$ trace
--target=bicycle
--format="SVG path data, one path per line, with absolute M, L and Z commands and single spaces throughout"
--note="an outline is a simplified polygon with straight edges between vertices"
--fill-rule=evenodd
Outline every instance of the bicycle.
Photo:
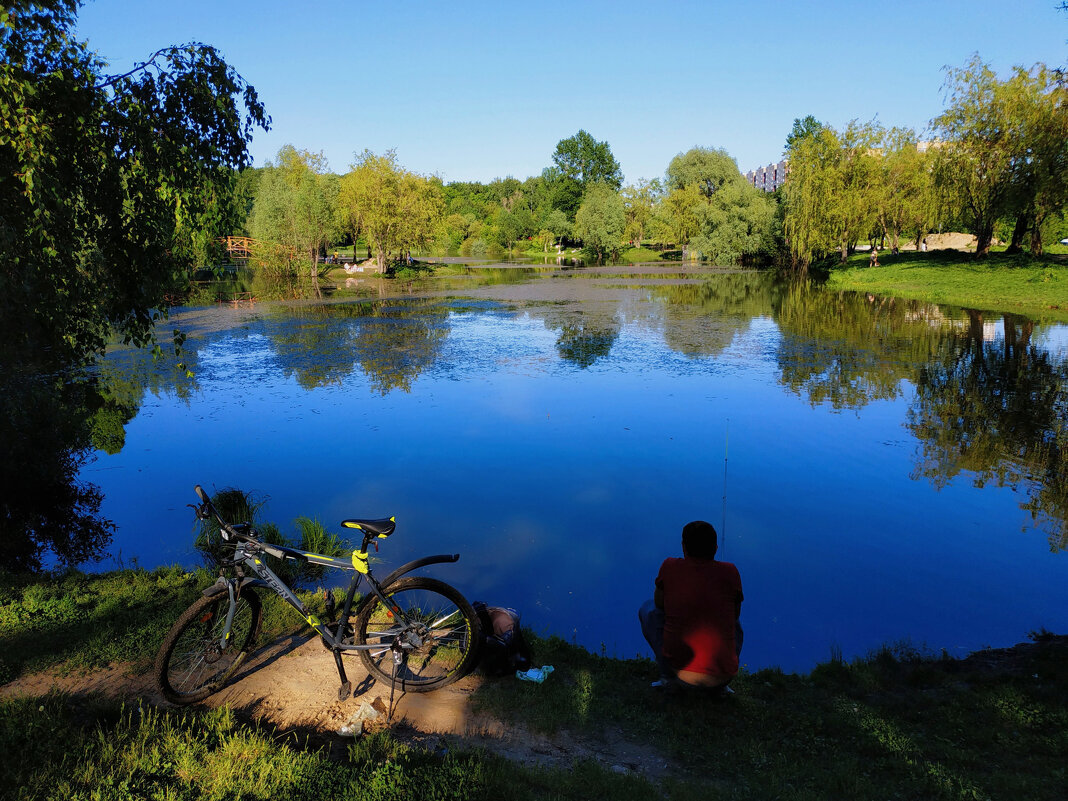
M 425 692 L 444 687 L 471 671 L 476 662 L 481 641 L 479 618 L 461 592 L 434 577 L 404 577 L 424 565 L 458 562 L 459 554 L 429 556 L 403 564 L 379 583 L 370 567 L 368 549 L 395 531 L 395 519 L 347 519 L 340 525 L 363 532 L 362 546 L 353 551 L 350 561 L 264 542 L 250 522 L 232 524 L 224 520 L 200 485 L 194 487 L 201 503 L 193 507 L 198 520 L 217 522 L 224 550 L 233 554 L 217 557 L 220 576 L 177 620 L 164 639 L 155 662 L 156 683 L 163 696 L 174 704 L 195 703 L 220 690 L 245 660 L 259 633 L 262 605 L 257 591 L 272 591 L 297 610 L 333 654 L 340 679 L 338 700 L 346 700 L 352 690 L 341 656 L 356 650 L 369 674 L 402 691 Z M 293 590 L 263 560 L 266 555 L 353 572 L 339 620 L 332 620 L 336 608 L 332 593 L 327 593 L 326 623 L 310 612 Z M 353 607 L 361 580 L 371 589 Z

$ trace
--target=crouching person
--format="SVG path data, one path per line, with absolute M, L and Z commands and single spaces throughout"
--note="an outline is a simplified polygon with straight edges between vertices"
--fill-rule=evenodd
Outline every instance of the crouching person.
M 742 631 L 739 620 L 743 595 L 739 573 L 734 564 L 715 560 L 718 547 L 717 534 L 713 526 L 705 521 L 693 521 L 684 527 L 682 533 L 682 558 L 668 557 L 663 563 L 656 579 L 653 599 L 645 602 L 639 611 L 642 632 L 653 651 L 662 676 L 653 686 L 679 685 L 728 692 L 727 685 L 737 673 L 742 642 Z

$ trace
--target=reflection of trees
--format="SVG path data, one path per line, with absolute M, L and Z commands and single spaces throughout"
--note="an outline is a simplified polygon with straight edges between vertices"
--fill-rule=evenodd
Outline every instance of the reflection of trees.
M 782 384 L 814 404 L 829 403 L 834 409 L 859 408 L 874 400 L 892 399 L 900 396 L 901 380 L 914 378 L 917 368 L 935 353 L 944 334 L 928 324 L 929 305 L 891 299 L 872 299 L 860 294 L 826 292 L 805 281 L 796 281 L 789 285 L 779 301 L 776 317 L 782 336 L 778 356 Z
M 353 363 L 350 327 L 339 320 L 339 315 L 332 306 L 315 305 L 290 309 L 269 331 L 268 335 L 286 378 L 295 377 L 299 385 L 306 390 L 339 383 L 352 372 Z
M 61 563 L 72 565 L 101 557 L 111 540 L 113 524 L 99 516 L 102 495 L 98 487 L 78 477 L 80 469 L 93 458 L 93 448 L 117 454 L 124 445 L 126 424 L 136 414 L 145 392 L 171 390 L 181 395 L 189 390 L 190 383 L 170 359 L 155 361 L 146 351 L 118 350 L 86 369 L 61 369 L 43 360 L 31 365 L 20 364 L 8 353 L 0 354 L 0 564 L 11 570 L 38 570 L 46 564 L 50 555 Z
M 560 357 L 582 369 L 586 369 L 609 354 L 620 333 L 620 324 L 615 315 L 615 306 L 599 307 L 592 303 L 583 307 L 577 307 L 567 304 L 528 308 L 527 312 L 532 318 L 540 319 L 547 329 L 558 332 L 556 347 Z
M 1004 341 L 984 342 L 981 314 L 970 311 L 970 325 L 965 335 L 948 339 L 942 353 L 919 370 L 916 400 L 908 415 L 908 427 L 920 441 L 915 474 L 929 479 L 937 488 L 945 485 L 963 470 L 972 471 L 976 487 L 992 482 L 998 486 L 1025 487 L 1027 501 L 1021 506 L 1030 512 L 1037 526 L 1049 533 L 1052 548 L 1068 548 L 1068 360 L 1053 358 L 1030 343 L 1034 323 L 1012 315 L 1004 315 Z
M 441 348 L 450 331 L 448 320 L 449 307 L 440 301 L 426 298 L 410 298 L 399 301 L 380 301 L 356 304 L 344 307 L 359 323 L 355 331 L 355 345 L 356 360 L 369 379 L 372 387 L 384 396 L 396 388 L 409 393 L 413 381 L 425 370 L 434 365 L 440 356 Z
M 427 298 L 406 298 L 339 304 L 323 304 L 288 311 L 268 334 L 286 376 L 294 376 L 304 389 L 340 383 L 357 364 L 368 377 L 374 389 L 384 396 L 395 389 L 410 390 L 413 381 L 439 359 L 441 347 L 451 330 L 448 324 L 449 305 L 439 300 Z
M 41 569 L 49 551 L 65 564 L 75 564 L 100 556 L 110 540 L 113 524 L 98 517 L 102 495 L 97 487 L 78 479 L 78 471 L 91 457 L 91 416 L 98 403 L 93 381 L 88 375 L 57 375 L 44 372 L 2 369 L 0 373 L 0 553 L 0 563 L 11 571 Z
M 618 326 L 604 328 L 591 326 L 589 321 L 581 320 L 574 324 L 565 324 L 561 329 L 557 344 L 559 355 L 564 359 L 573 363 L 583 370 L 590 367 L 599 359 L 608 355 L 619 334 Z
M 664 300 L 664 339 L 671 349 L 693 358 L 715 355 L 726 349 L 738 334 L 746 330 L 754 317 L 770 316 L 783 283 L 771 272 L 758 273 L 727 273 L 698 284 L 678 284 L 653 288 L 654 295 Z

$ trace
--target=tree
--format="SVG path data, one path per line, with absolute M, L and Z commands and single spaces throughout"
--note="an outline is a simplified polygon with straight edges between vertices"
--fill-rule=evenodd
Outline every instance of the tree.
M 812 115 L 807 115 L 804 119 L 795 118 L 790 132 L 786 138 L 784 152 L 788 153 L 798 144 L 804 139 L 819 132 L 825 126 Z
M 134 344 L 151 343 L 155 325 L 165 314 L 167 292 L 182 283 L 190 263 L 188 249 L 179 246 L 181 234 L 216 213 L 212 203 L 228 198 L 237 170 L 249 164 L 247 145 L 255 127 L 270 123 L 254 89 L 209 46 L 194 44 L 162 49 L 125 75 L 107 75 L 107 64 L 74 38 L 77 0 L 45 0 L 8 6 L 0 17 L 0 316 L 0 372 L 5 409 L 0 425 L 0 547 L 5 565 L 15 568 L 38 568 L 48 550 L 70 564 L 98 555 L 110 536 L 109 524 L 99 518 L 100 491 L 77 478 L 77 467 L 87 457 L 89 413 L 99 398 L 92 377 L 77 371 L 92 364 L 114 333 Z
M 828 126 L 795 142 L 789 154 L 791 173 L 784 189 L 786 208 L 784 227 L 795 264 L 802 266 L 836 249 L 843 263 L 859 241 L 871 233 L 878 221 L 876 195 L 879 190 L 878 149 L 882 136 L 882 129 L 875 124 L 852 121 L 841 134 Z
M 297 150 L 291 145 L 285 145 L 279 151 L 274 164 L 269 162 L 262 172 L 249 223 L 253 237 L 271 244 L 270 260 L 292 272 L 298 255 L 310 263 L 310 278 L 318 296 L 318 266 L 320 254 L 337 235 L 336 208 L 339 187 L 338 178 L 328 172 L 328 165 L 323 154 Z
M 661 188 L 659 180 L 648 181 L 644 179 L 640 179 L 637 185 L 630 185 L 624 188 L 621 194 L 623 199 L 626 222 L 624 235 L 626 239 L 633 242 L 636 247 L 641 247 L 642 241 L 646 236 L 656 208 L 656 204 L 661 193 Z
M 988 254 L 998 218 L 1008 215 L 1027 218 L 1035 212 L 1038 195 L 1044 195 L 1043 204 L 1063 198 L 1065 158 L 1065 90 L 1042 65 L 1032 73 L 1017 67 L 1013 80 L 1000 81 L 991 68 L 976 55 L 962 68 L 948 70 L 945 92 L 950 106 L 931 123 L 942 139 L 936 158 L 936 183 L 945 202 L 968 222 L 977 238 L 976 256 Z M 1060 131 L 1060 141 L 1049 139 Z
M 890 238 L 891 252 L 898 253 L 901 235 L 907 235 L 916 241 L 917 249 L 928 229 L 934 222 L 936 210 L 933 192 L 933 178 L 927 153 L 920 150 L 917 135 L 910 129 L 893 128 L 888 131 L 884 139 L 879 168 L 879 186 L 875 197 L 878 208 L 879 223 L 884 235 Z
M 619 164 L 614 157 L 607 142 L 598 142 L 584 130 L 580 130 L 573 136 L 559 141 L 552 158 L 561 175 L 578 183 L 584 191 L 593 183 L 604 183 L 614 190 L 618 190 L 622 183 L 622 172 Z
M 739 171 L 736 163 L 725 150 L 696 147 L 673 158 L 667 169 L 666 182 L 670 190 L 667 203 L 680 245 L 689 247 L 718 263 L 736 262 L 746 255 L 770 249 L 774 212 L 773 204 L 763 193 L 749 185 Z
M 1006 107 L 1010 130 L 1016 131 L 1019 139 L 1013 163 L 1012 186 L 1009 201 L 1015 224 L 1009 251 L 1020 251 L 1024 238 L 1029 237 L 1032 252 L 1041 253 L 1043 249 L 1042 230 L 1047 220 L 1068 206 L 1068 89 L 1062 77 L 1040 64 L 1027 71 L 1018 66 L 1006 84 Z
M 384 270 L 386 260 L 424 246 L 433 239 L 443 216 L 444 206 L 440 181 L 432 180 L 407 171 L 397 163 L 395 151 L 391 150 L 380 156 L 366 149 L 357 159 L 350 172 L 340 179 L 339 205 L 352 230 L 363 232 L 373 250 L 380 270 Z
M 588 249 L 595 253 L 598 260 L 603 259 L 607 252 L 618 250 L 622 240 L 625 223 L 625 218 L 622 199 L 614 189 L 605 183 L 595 183 L 590 185 L 577 214 L 574 226 L 574 232 Z

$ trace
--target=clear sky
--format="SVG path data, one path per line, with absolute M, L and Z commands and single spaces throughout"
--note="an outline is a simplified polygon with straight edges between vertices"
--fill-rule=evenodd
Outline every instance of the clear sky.
M 726 148 L 744 171 L 779 159 L 793 119 L 810 114 L 839 128 L 853 118 L 922 129 L 941 109 L 944 65 L 961 66 L 976 51 L 1002 74 L 1014 64 L 1068 64 L 1068 12 L 1057 9 L 1061 0 L 891 0 L 887 2 L 636 2 L 632 0 L 549 2 L 422 2 L 418 0 L 283 2 L 276 0 L 93 0 L 82 9 L 78 31 L 119 73 L 164 45 L 198 41 L 213 45 L 258 91 L 273 119 L 272 131 L 257 134 L 250 150 L 260 166 L 285 144 L 325 153 L 334 172 L 345 172 L 357 151 L 395 149 L 404 167 L 449 181 L 531 176 L 550 165 L 555 143 L 583 128 L 610 145 L 629 182 L 662 175 L 671 157 L 696 145 Z

